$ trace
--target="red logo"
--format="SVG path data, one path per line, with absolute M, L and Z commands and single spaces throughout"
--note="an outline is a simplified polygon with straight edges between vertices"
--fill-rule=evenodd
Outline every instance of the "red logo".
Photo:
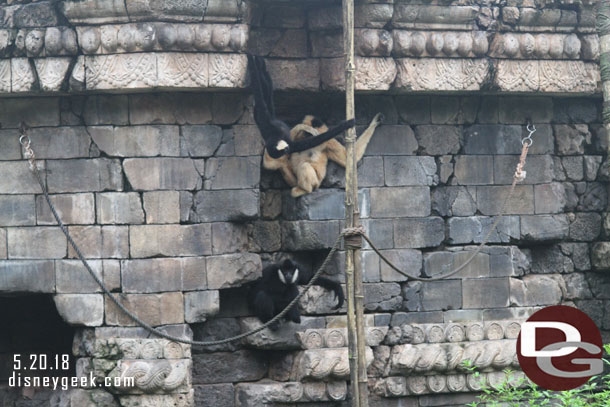
M 517 354 L 520 365 L 527 377 L 541 387 L 549 390 L 560 391 L 573 389 L 586 383 L 592 376 L 602 373 L 603 369 L 602 354 L 602 338 L 599 330 L 593 321 L 583 312 L 575 308 L 564 306 L 550 306 L 534 313 L 522 326 L 517 341 Z

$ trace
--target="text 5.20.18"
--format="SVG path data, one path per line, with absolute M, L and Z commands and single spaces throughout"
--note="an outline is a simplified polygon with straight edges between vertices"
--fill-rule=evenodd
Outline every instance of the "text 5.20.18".
M 27 355 L 15 354 L 13 358 L 13 371 L 28 370 L 36 371 L 35 370 L 43 371 L 48 370 L 69 370 L 70 366 L 70 355 L 66 354 L 57 354 L 53 355 L 41 354 L 29 354 Z

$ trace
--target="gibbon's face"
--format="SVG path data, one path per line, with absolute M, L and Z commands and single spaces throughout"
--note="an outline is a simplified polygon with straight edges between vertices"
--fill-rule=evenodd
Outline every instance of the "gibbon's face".
M 299 276 L 299 270 L 296 266 L 292 261 L 286 260 L 281 267 L 277 269 L 278 276 L 280 280 L 283 284 L 290 285 L 296 284 L 298 280 Z

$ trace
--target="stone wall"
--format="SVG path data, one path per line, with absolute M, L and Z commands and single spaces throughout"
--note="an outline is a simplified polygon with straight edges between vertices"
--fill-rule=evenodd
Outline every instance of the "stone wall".
M 186 2 L 15 1 L 2 5 L 0 94 L 0 296 L 39 293 L 52 296 L 59 315 L 76 330 L 71 353 L 77 375 L 136 379 L 135 385 L 27 394 L 33 400 L 16 402 L 17 392 L 1 382 L 0 400 L 6 405 L 119 406 L 325 406 L 349 404 L 345 309 L 333 310 L 334 296 L 315 286 L 302 300 L 303 324 L 285 324 L 275 335 L 266 330 L 241 342 L 200 349 L 148 336 L 103 296 L 57 227 L 18 143 L 19 123 L 25 121 L 53 203 L 95 271 L 124 304 L 150 324 L 178 336 L 203 340 L 227 338 L 258 325 L 246 307 L 244 284 L 259 277 L 263 266 L 288 255 L 312 270 L 320 265 L 343 225 L 344 170 L 331 162 L 321 190 L 295 200 L 279 174 L 261 169 L 262 142 L 252 118 L 252 98 L 242 89 L 247 83 L 244 50 L 266 56 L 275 85 L 278 115 L 292 124 L 311 112 L 331 124 L 344 118 L 340 2 L 216 1 Z M 488 247 L 465 269 L 446 281 L 414 282 L 388 268 L 367 245 L 361 253 L 365 276 L 365 298 L 371 406 L 458 406 L 472 401 L 482 384 L 459 365 L 464 360 L 474 361 L 487 385 L 498 385 L 507 366 L 518 370 L 514 344 L 521 322 L 540 307 L 557 304 L 575 305 L 589 314 L 610 341 L 610 302 L 607 137 L 601 125 L 597 39 L 594 33 L 593 4 L 510 2 L 409 2 L 397 1 L 358 1 L 356 13 L 357 56 L 357 123 L 360 132 L 378 111 L 385 115 L 358 167 L 361 221 L 378 247 L 399 266 L 421 276 L 434 276 L 462 264 L 487 233 L 508 191 L 529 119 L 537 128 L 521 183 Z M 342 251 L 327 272 L 344 283 Z M 0 309 L 0 324 L 8 320 L 8 306 Z M 0 372 L 10 370 L 10 358 L 4 360 Z

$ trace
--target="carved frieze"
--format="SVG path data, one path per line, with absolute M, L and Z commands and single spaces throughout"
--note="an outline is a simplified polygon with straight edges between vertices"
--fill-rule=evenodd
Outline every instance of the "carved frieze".
M 415 395 L 442 393 L 471 392 L 479 391 L 484 387 L 498 388 L 500 384 L 504 383 L 511 377 L 505 372 L 490 372 L 486 373 L 481 373 L 477 376 L 472 374 L 433 375 L 427 376 L 414 376 L 410 377 L 396 376 L 369 380 L 369 387 L 374 394 L 383 397 L 401 397 Z M 517 371 L 512 373 L 512 384 L 517 385 L 524 376 L 522 372 Z
M 452 31 L 444 32 L 424 31 L 393 30 L 392 33 L 394 40 L 393 55 L 397 57 L 453 57 L 457 58 L 462 57 L 483 57 L 488 51 L 489 47 L 489 43 L 486 32 L 480 31 L 470 31 L 466 32 Z
M 176 359 L 168 360 L 164 359 L 156 360 L 140 360 L 120 360 L 114 370 L 109 373 L 109 377 L 114 378 L 119 378 L 122 380 L 115 382 L 121 386 L 115 386 L 116 390 L 122 393 L 139 394 L 164 393 L 185 393 L 189 391 L 191 385 L 190 380 L 191 359 Z M 125 386 L 124 383 L 133 383 L 135 386 Z
M 85 54 L 109 54 L 133 52 L 166 51 L 233 52 L 239 52 L 244 50 L 248 39 L 248 26 L 243 24 L 188 24 L 166 23 L 129 23 L 131 24 L 95 26 L 77 26 L 78 41 L 82 50 Z
M 311 349 L 301 352 L 295 359 L 293 367 L 293 376 L 295 375 L 298 380 L 306 379 L 321 380 L 348 379 L 350 370 L 348 356 L 348 347 L 343 348 Z M 371 364 L 374 358 L 372 349 L 366 346 L 366 357 L 367 367 Z
M 328 329 L 308 329 L 304 332 L 297 332 L 297 336 L 304 349 L 335 348 L 344 347 L 348 345 L 347 328 L 332 328 Z M 367 346 L 378 346 L 384 339 L 388 330 L 388 327 L 365 327 L 366 343 Z
M 390 358 L 390 375 L 414 375 L 448 373 L 459 371 L 464 371 L 464 362 L 469 361 L 478 369 L 487 371 L 502 370 L 512 365 L 518 368 L 515 340 L 495 340 L 497 341 L 466 342 L 451 344 L 427 344 L 413 345 L 409 344 L 393 346 Z
M 246 407 L 249 406 L 261 406 L 274 403 L 291 403 L 337 401 L 345 400 L 347 396 L 347 384 L 345 381 L 311 382 L 302 383 L 298 382 L 284 382 L 262 381 L 254 383 L 240 383 L 235 386 L 236 398 L 236 406 Z
M 44 91 L 59 91 L 66 78 L 72 59 L 64 57 L 50 57 L 48 58 L 38 58 L 34 60 L 34 63 L 38 77 L 40 89 Z
M 489 61 L 485 59 L 436 59 L 424 58 L 420 59 L 410 58 L 397 59 L 398 67 L 398 73 L 394 87 L 400 90 L 413 91 L 427 91 L 431 90 L 444 91 L 456 91 L 479 90 L 490 79 L 491 67 Z
M 38 57 L 51 56 L 76 55 L 79 49 L 78 47 L 76 33 L 72 28 L 61 26 L 59 27 L 50 27 L 44 28 L 12 30 L 6 29 L 0 30 L 0 55 L 7 56 L 11 55 L 18 56 Z

